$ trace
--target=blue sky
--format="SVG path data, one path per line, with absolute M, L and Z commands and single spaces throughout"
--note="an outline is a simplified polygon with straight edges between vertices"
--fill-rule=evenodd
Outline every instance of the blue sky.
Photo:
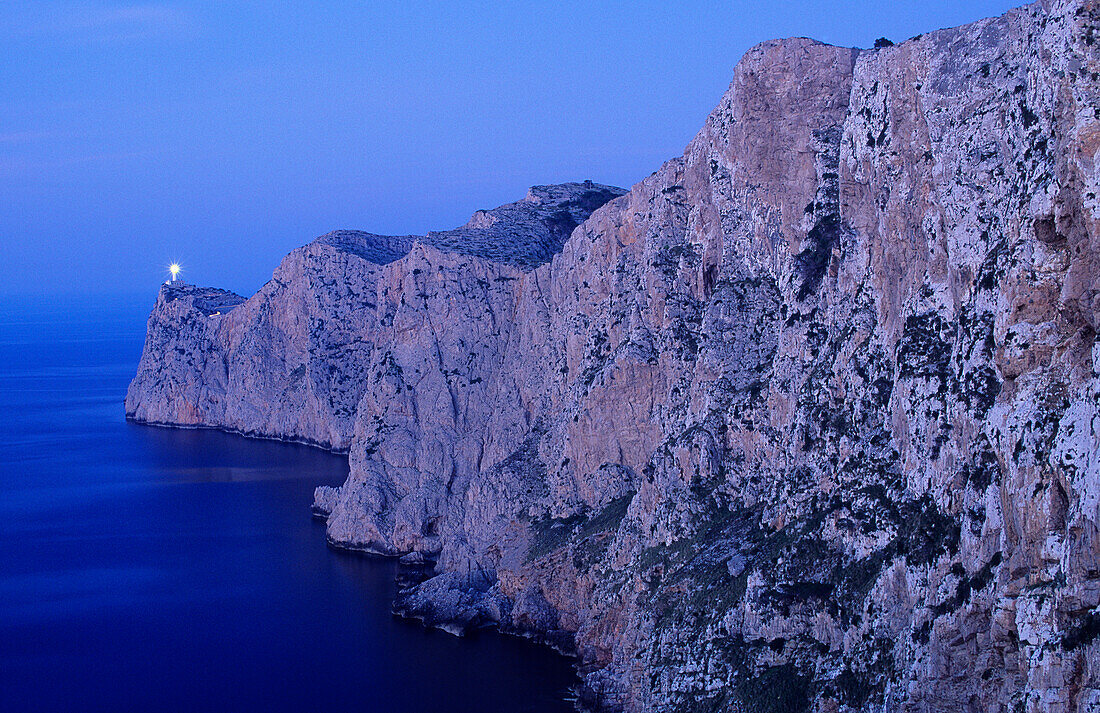
M 589 179 L 628 187 L 682 151 L 726 88 L 737 60 L 752 44 L 775 37 L 808 36 L 835 44 L 868 47 L 881 35 L 893 40 L 1002 13 L 1019 2 L 931 0 L 920 3 L 842 2 L 491 2 L 234 2 L 0 2 L 0 293 L 154 292 L 170 259 L 182 261 L 187 280 L 251 293 L 263 283 L 286 252 L 333 228 L 404 234 L 455 227 L 476 210 L 520 198 L 529 184 Z

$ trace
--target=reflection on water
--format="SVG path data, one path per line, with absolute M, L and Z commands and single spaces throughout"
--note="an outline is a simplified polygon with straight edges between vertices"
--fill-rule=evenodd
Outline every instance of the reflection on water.
M 0 430 L 0 710 L 177 711 L 566 711 L 564 697 L 574 678 L 566 660 L 521 641 L 486 633 L 460 640 L 392 617 L 393 564 L 332 551 L 324 545 L 323 527 L 309 518 L 312 487 L 339 483 L 346 476 L 347 459 L 304 446 L 252 440 L 207 430 L 170 430 L 125 423 L 121 400 L 140 353 L 145 311 L 151 300 L 136 302 L 81 304 L 0 304 Z

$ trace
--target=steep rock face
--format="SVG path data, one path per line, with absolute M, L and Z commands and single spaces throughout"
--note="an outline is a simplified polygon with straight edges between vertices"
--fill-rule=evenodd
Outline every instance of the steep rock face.
M 376 450 L 386 439 L 377 428 L 343 489 L 318 493 L 333 539 L 385 552 L 420 551 L 437 559 L 438 576 L 399 596 L 400 611 L 452 627 L 492 621 L 578 651 L 590 703 L 633 709 L 867 709 L 882 705 L 913 710 L 1077 710 L 1096 705 L 1097 510 L 1096 401 L 1095 53 L 1089 41 L 1094 7 L 1079 3 L 1027 8 L 964 28 L 937 32 L 882 51 L 858 53 L 802 40 L 763 44 L 743 58 L 729 92 L 685 154 L 583 223 L 552 263 L 522 277 L 519 340 L 488 377 L 495 409 L 470 437 L 482 444 L 479 475 L 455 478 L 418 461 L 416 486 L 364 501 L 377 482 L 406 482 Z M 400 538 L 365 544 L 348 533 L 385 531 L 394 512 L 403 513 Z
M 591 183 L 533 187 L 524 200 L 478 213 L 462 228 L 422 236 L 384 236 L 345 230 L 327 234 L 286 256 L 269 282 L 249 300 L 227 293 L 222 305 L 209 304 L 211 291 L 177 282 L 163 287 L 150 319 L 145 350 L 126 400 L 126 416 L 137 421 L 162 425 L 215 427 L 256 436 L 301 441 L 340 451 L 348 449 L 355 426 L 356 409 L 371 381 L 371 364 L 384 358 L 393 331 L 393 316 L 406 302 L 421 303 L 416 284 L 421 272 L 436 274 L 443 266 L 408 268 L 408 263 L 441 256 L 459 294 L 481 289 L 476 279 L 454 268 L 476 263 L 508 275 L 545 261 L 561 248 L 573 228 L 596 208 L 624 191 Z M 493 275 L 492 293 L 512 278 Z
M 355 404 L 343 426 L 353 470 L 342 488 L 318 488 L 315 505 L 334 544 L 404 557 L 410 569 L 397 610 L 454 631 L 491 623 L 577 653 L 587 705 L 614 710 L 981 710 L 1100 711 L 1100 236 L 1097 157 L 1100 150 L 1100 7 L 1075 0 L 1037 3 L 998 17 L 871 52 L 837 48 L 801 39 L 763 43 L 745 55 L 727 93 L 683 155 L 582 221 L 548 264 L 465 249 L 441 240 L 419 244 L 384 268 L 322 269 L 331 315 L 346 311 L 344 285 L 370 278 L 376 322 L 357 336 L 373 344 L 355 379 Z M 238 411 L 250 392 L 222 387 L 223 357 L 258 334 L 246 312 L 325 317 L 315 305 L 279 303 L 263 293 L 228 314 L 241 327 L 193 326 L 158 301 L 146 358 L 172 359 L 173 337 L 205 355 L 196 363 L 170 360 L 160 378 L 178 398 L 169 413 L 203 422 L 202 398 Z M 298 403 L 252 412 L 235 428 L 276 435 L 266 418 L 302 414 Z M 248 363 L 252 378 L 282 380 L 294 369 L 283 364 Z M 530 226 L 494 234 L 542 246 Z M 138 376 L 130 395 L 139 414 L 151 393 Z M 352 361 L 332 353 L 315 362 L 343 369 Z M 465 229 L 486 229 L 492 221 L 477 215 Z

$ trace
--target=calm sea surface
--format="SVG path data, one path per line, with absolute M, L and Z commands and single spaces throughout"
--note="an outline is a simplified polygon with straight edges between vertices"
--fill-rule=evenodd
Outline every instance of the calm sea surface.
M 461 639 L 392 618 L 393 564 L 327 549 L 322 525 L 309 518 L 313 486 L 343 481 L 347 459 L 302 446 L 251 440 L 210 431 L 179 431 L 133 425 L 123 419 L 123 397 L 139 359 L 151 294 L 139 299 L 0 300 L 0 711 L 503 711 L 569 711 L 565 698 L 574 676 L 566 659 L 522 641 L 487 632 Z

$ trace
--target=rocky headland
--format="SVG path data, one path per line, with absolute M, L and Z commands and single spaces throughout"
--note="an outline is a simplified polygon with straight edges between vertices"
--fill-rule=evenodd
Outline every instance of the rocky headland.
M 395 610 L 455 632 L 491 624 L 577 655 L 582 706 L 613 711 L 1100 711 L 1100 30 L 1100 3 L 1044 0 L 994 18 L 872 50 L 833 47 L 803 38 L 766 42 L 745 53 L 728 91 L 686 150 L 628 192 L 592 183 L 534 187 L 523 201 L 477 213 L 463 228 L 416 237 L 333 232 L 286 256 L 269 283 L 251 298 L 178 284 L 162 286 L 125 411 L 135 420 L 306 442 L 349 453 L 351 472 L 344 486 L 318 489 L 314 505 L 333 545 L 402 558 L 404 572 Z

